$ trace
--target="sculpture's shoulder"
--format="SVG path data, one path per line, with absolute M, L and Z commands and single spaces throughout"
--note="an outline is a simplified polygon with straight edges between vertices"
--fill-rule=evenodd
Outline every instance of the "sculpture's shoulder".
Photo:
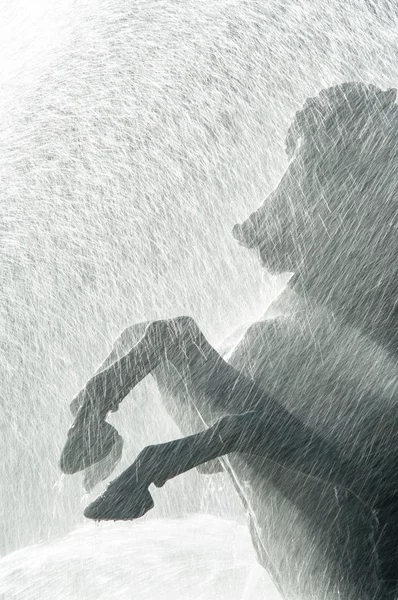
M 297 408 L 299 403 L 305 413 L 304 406 L 319 405 L 319 412 L 325 410 L 320 399 L 341 407 L 362 402 L 363 408 L 368 402 L 375 403 L 371 410 L 376 410 L 376 404 L 384 404 L 384 411 L 393 400 L 395 405 L 398 400 L 398 377 L 396 364 L 383 349 L 356 329 L 335 321 L 326 311 L 321 309 L 293 314 L 283 314 L 251 324 L 230 353 L 228 361 L 232 366 L 256 381 L 287 406 Z M 298 393 L 301 398 L 297 400 Z
M 229 363 L 237 369 L 249 375 L 254 379 L 261 379 L 261 375 L 266 373 L 276 366 L 272 357 L 276 358 L 276 356 L 281 354 L 280 349 L 282 345 L 287 351 L 289 338 L 294 338 L 294 331 L 298 328 L 291 317 L 280 315 L 255 322 L 248 326 L 244 332 L 241 332 L 239 340 L 230 351 L 227 357 Z M 286 354 L 285 349 L 282 354 Z

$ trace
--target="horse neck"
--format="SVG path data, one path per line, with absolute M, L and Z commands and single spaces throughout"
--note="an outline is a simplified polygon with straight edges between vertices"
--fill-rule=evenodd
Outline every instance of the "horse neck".
M 290 304 L 290 310 L 294 312 L 323 307 L 339 323 L 359 330 L 365 337 L 369 338 L 392 357 L 398 360 L 398 300 L 392 298 L 392 294 L 387 294 L 383 297 L 381 293 L 374 289 L 363 289 L 358 300 L 352 299 L 350 295 L 342 296 L 340 288 L 336 287 L 334 293 L 322 294 L 322 290 L 328 290 L 326 275 L 307 279 L 304 286 L 299 278 L 292 278 L 286 299 L 282 298 L 282 302 L 286 305 Z

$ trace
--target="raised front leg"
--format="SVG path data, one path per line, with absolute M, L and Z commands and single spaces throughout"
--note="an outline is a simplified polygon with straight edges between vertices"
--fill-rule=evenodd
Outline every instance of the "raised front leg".
M 154 506 L 147 486 L 153 483 L 158 487 L 163 486 L 166 481 L 208 461 L 232 452 L 242 452 L 270 459 L 288 468 L 293 468 L 311 476 L 319 478 L 330 483 L 345 484 L 352 480 L 351 466 L 345 463 L 334 447 L 324 441 L 306 428 L 292 416 L 256 411 L 250 411 L 245 413 L 223 417 L 214 425 L 205 431 L 174 441 L 147 447 L 140 453 L 135 462 L 110 484 L 104 494 L 88 506 L 84 514 L 88 518 L 99 520 L 128 520 L 138 518 Z
M 153 507 L 153 500 L 147 488 L 153 483 L 158 487 L 162 487 L 168 480 L 182 473 L 232 451 L 236 449 L 240 429 L 249 427 L 253 419 L 251 413 L 244 415 L 236 415 L 229 417 L 224 417 L 213 426 L 203 432 L 168 442 L 144 448 L 132 465 L 110 484 L 104 494 L 87 507 L 84 513 L 87 518 L 98 520 L 130 520 L 140 517 Z
M 236 414 L 224 418 L 216 428 L 184 439 L 189 441 L 170 442 L 180 444 L 180 448 L 197 440 L 189 453 L 191 463 L 185 458 L 176 462 L 183 471 L 175 472 L 172 476 L 234 450 L 256 453 L 306 474 L 349 489 L 355 489 L 356 472 L 352 465 L 346 463 L 336 448 L 304 425 L 284 408 L 268 396 L 263 389 L 227 364 L 209 344 L 193 320 L 186 316 L 166 321 L 158 321 L 148 325 L 142 338 L 126 355 L 92 378 L 82 392 L 83 401 L 68 435 L 68 439 L 61 458 L 61 467 L 65 472 L 72 473 L 82 469 L 104 458 L 111 450 L 115 430 L 104 420 L 108 411 L 116 408 L 131 389 L 164 360 L 170 361 L 180 373 L 198 412 L 215 417 L 224 414 Z M 209 446 L 207 435 L 213 440 Z M 241 413 L 249 413 L 250 419 Z
M 187 316 L 148 324 L 141 339 L 125 355 L 117 359 L 117 349 L 108 358 L 106 363 L 116 360 L 95 375 L 78 395 L 73 404 L 74 408 L 78 407 L 74 422 L 68 433 L 68 439 L 61 456 L 61 469 L 67 473 L 73 473 L 86 468 L 108 456 L 119 439 L 116 430 L 104 421 L 109 411 L 116 410 L 123 399 L 142 379 L 165 361 L 173 365 L 180 375 L 186 386 L 188 395 L 191 389 L 195 397 L 195 408 L 201 413 L 209 415 L 241 409 L 242 402 L 257 401 L 252 392 L 252 383 L 225 362 L 207 341 L 193 320 Z
M 186 387 L 183 377 L 183 368 L 176 370 L 175 366 L 164 359 L 161 364 L 150 373 L 155 380 L 160 392 L 173 419 L 178 422 L 178 416 L 183 416 L 184 427 L 182 432 L 188 433 L 202 429 L 204 424 L 200 416 L 191 403 L 186 401 Z M 123 439 L 115 434 L 116 442 L 106 457 L 85 469 L 84 474 L 83 486 L 86 492 L 90 492 L 96 485 L 107 478 L 112 472 L 122 457 Z M 130 326 L 124 330 L 114 343 L 112 350 L 96 371 L 95 375 L 99 374 L 125 356 L 143 337 L 150 322 L 142 322 Z M 224 471 L 220 461 L 214 460 L 198 466 L 199 473 L 210 474 Z M 70 407 L 74 417 L 77 413 L 84 400 L 85 390 L 83 389 L 72 401 Z M 183 431 L 188 428 L 187 432 Z

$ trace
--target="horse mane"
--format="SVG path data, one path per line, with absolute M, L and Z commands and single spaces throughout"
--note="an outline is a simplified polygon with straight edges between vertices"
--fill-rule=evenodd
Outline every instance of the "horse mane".
M 363 137 L 382 124 L 387 124 L 396 114 L 395 100 L 398 92 L 394 89 L 382 90 L 371 84 L 367 85 L 359 82 L 349 82 L 324 89 L 317 96 L 307 99 L 302 109 L 296 112 L 294 119 L 287 133 L 285 143 L 286 152 L 290 160 L 302 145 L 306 150 L 310 148 L 329 153 L 336 143 L 349 140 L 358 141 L 358 136 Z

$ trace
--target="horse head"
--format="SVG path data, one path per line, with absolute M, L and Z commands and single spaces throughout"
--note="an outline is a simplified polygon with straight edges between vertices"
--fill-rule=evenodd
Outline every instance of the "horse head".
M 257 250 L 263 265 L 271 272 L 294 271 L 291 285 L 309 298 L 328 307 L 336 316 L 362 330 L 394 353 L 398 353 L 398 211 L 397 207 L 398 169 L 398 108 L 395 103 L 396 90 L 383 91 L 372 85 L 345 83 L 322 91 L 317 97 L 308 99 L 295 118 L 286 136 L 286 150 L 290 163 L 278 186 L 258 209 L 243 223 L 234 227 L 233 234 L 240 244 Z

